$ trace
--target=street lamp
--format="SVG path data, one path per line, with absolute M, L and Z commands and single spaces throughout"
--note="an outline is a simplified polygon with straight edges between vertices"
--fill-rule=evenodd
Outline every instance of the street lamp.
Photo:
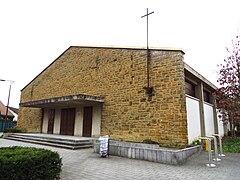
M 8 80 L 0 79 L 0 81 L 6 81 L 10 82 L 9 91 L 8 95 L 8 99 L 6 109 L 5 119 L 3 125 L 3 133 L 5 130 L 5 128 L 8 114 L 9 104 L 11 89 L 12 82 L 13 83 L 15 82 L 11 80 Z

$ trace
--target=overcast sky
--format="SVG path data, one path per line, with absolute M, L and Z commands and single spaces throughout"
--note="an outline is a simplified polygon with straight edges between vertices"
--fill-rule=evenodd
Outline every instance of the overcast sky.
M 217 64 L 221 63 L 225 57 L 225 47 L 229 45 L 236 34 L 239 30 L 240 20 L 240 0 L 203 0 L 199 1 L 187 0 L 97 0 L 15 0 L 0 0 L 0 79 L 13 80 L 10 102 L 10 106 L 18 107 L 20 100 L 20 90 L 26 85 L 46 67 L 71 45 L 104 46 L 129 46 L 146 47 L 146 19 L 140 17 L 146 13 L 146 8 L 155 13 L 149 16 L 149 45 L 152 47 L 163 47 L 180 48 L 184 50 L 185 54 L 185 62 L 187 63 L 209 80 L 216 84 L 216 76 Z M 0 100 L 7 105 L 9 82 L 0 82 Z

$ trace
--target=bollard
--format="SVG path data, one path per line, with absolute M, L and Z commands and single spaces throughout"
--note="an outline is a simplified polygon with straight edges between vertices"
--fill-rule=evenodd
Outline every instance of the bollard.
M 215 136 L 219 138 L 220 154 L 218 155 L 221 157 L 225 157 L 224 153 L 223 155 L 222 144 L 222 137 L 218 134 L 213 134 L 213 136 Z
M 206 139 L 205 144 L 206 146 L 205 149 L 208 153 L 208 141 Z
M 215 161 L 222 161 L 220 160 L 222 159 L 218 158 L 218 154 L 217 143 L 217 138 L 214 136 L 208 136 L 208 138 L 213 138 L 214 142 L 214 148 L 215 154 L 215 158 L 212 159 Z
M 206 164 L 207 167 L 211 167 L 212 168 L 217 166 L 212 162 L 212 158 L 211 145 L 211 138 L 203 137 L 202 137 L 200 139 L 209 141 L 208 142 L 208 157 L 209 163 Z

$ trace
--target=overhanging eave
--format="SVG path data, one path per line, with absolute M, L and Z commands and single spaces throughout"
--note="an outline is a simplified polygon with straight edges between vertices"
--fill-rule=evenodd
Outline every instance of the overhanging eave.
M 74 95 L 58 97 L 33 101 L 24 102 L 19 104 L 22 107 L 27 107 L 44 108 L 48 108 L 65 107 L 71 107 L 91 105 L 102 103 L 104 103 L 104 98 L 101 96 L 94 96 L 90 95 L 78 94 L 79 95 Z

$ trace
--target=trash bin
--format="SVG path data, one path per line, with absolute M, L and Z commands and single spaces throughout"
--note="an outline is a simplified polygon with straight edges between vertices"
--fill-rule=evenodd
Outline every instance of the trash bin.
M 99 152 L 101 156 L 101 157 L 105 157 L 109 156 L 109 136 L 107 135 L 105 136 L 100 136 L 99 138 L 100 148 L 100 152 Z

